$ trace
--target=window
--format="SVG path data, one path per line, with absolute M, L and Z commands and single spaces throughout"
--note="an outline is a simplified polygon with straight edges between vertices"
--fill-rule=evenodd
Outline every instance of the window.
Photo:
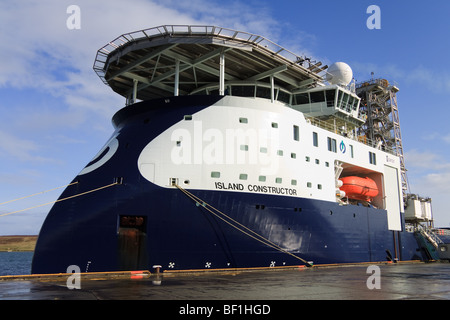
M 310 157 L 308 156 L 305 157 L 306 162 L 310 162 Z
M 265 147 L 260 147 L 260 152 L 263 153 L 267 153 L 267 148 Z
M 278 177 L 275 179 L 276 184 L 277 183 L 282 183 L 282 178 Z
M 278 150 L 277 153 L 277 155 L 282 156 L 283 156 L 283 150 Z
M 294 125 L 293 128 L 293 138 L 295 141 L 299 141 L 299 127 L 296 125 Z
M 248 119 L 246 118 L 241 118 L 243 117 L 239 118 L 239 122 L 242 123 L 248 124 L 246 123 L 248 123 Z
M 211 172 L 211 177 L 214 178 L 220 178 L 220 172 L 213 172 L 215 171 Z
M 261 182 L 265 182 L 266 180 L 266 176 L 259 176 L 259 179 L 257 179 Z
M 320 102 L 324 102 L 325 100 L 325 98 L 324 91 L 319 91 L 315 92 L 310 92 L 311 103 Z
M 271 128 L 278 128 L 278 123 L 272 122 L 271 126 L 273 127 Z
M 342 98 L 344 94 L 343 91 L 339 90 L 338 91 L 338 103 L 336 107 L 337 108 L 341 108 L 342 102 Z
M 290 101 L 290 94 L 280 90 L 278 93 L 277 100 L 282 102 L 289 103 Z
M 344 110 L 348 109 L 347 108 L 347 107 L 349 96 L 347 93 L 344 93 L 342 101 L 341 109 Z
M 313 146 L 318 147 L 318 134 L 317 132 L 313 132 Z
M 242 180 L 247 180 L 248 176 L 247 174 L 240 174 L 239 179 Z
M 269 99 L 271 98 L 271 90 L 270 88 L 258 86 L 256 90 L 256 97 L 259 97 Z
M 248 145 L 240 145 L 240 150 L 244 151 L 248 151 Z
M 291 185 L 295 186 L 296 184 L 297 186 L 297 180 L 293 179 L 291 181 Z
M 336 90 L 327 90 L 326 93 L 327 107 L 332 107 L 334 106 L 335 98 L 335 94 Z
M 307 182 L 307 186 L 308 188 L 312 188 L 312 183 L 311 182 Z
M 319 159 L 315 159 L 315 162 L 318 166 L 320 164 L 320 160 Z
M 333 139 L 329 137 L 327 138 L 328 146 L 328 150 L 336 153 L 337 151 L 337 146 L 336 139 Z
M 322 188 L 322 184 L 318 184 L 317 187 L 320 191 Z
M 250 97 L 254 97 L 255 89 L 255 87 L 253 86 L 232 86 L 232 95 L 235 96 Z
M 188 121 L 192 120 L 192 115 L 185 115 L 184 118 L 184 120 Z
M 296 159 L 296 153 L 291 153 L 291 157 L 292 159 Z
M 302 94 L 298 94 L 294 97 L 296 97 L 296 104 L 300 105 L 301 104 L 309 104 L 309 97 L 308 93 L 300 93 Z
M 328 167 L 329 167 L 329 162 L 325 162 L 325 166 Z
M 353 145 L 349 145 L 350 149 L 350 152 L 351 158 L 354 158 Z
M 376 154 L 372 152 L 369 151 L 369 160 L 370 164 L 376 165 Z
M 349 96 L 349 100 L 346 111 L 350 112 L 352 110 L 354 101 L 355 100 L 353 96 Z

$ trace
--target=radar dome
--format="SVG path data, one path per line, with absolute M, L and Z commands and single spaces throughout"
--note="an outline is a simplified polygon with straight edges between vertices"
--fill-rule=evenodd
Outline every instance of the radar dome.
M 351 81 L 353 77 L 353 73 L 352 70 L 349 65 L 343 62 L 337 62 L 333 64 L 328 68 L 326 76 L 326 80 L 331 84 L 333 84 L 348 85 Z

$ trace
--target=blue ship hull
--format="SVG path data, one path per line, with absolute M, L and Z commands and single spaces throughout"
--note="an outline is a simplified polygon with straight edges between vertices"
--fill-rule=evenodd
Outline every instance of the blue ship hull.
M 65 198 L 119 181 L 116 185 L 77 197 L 56 203 L 49 213 L 40 232 L 33 260 L 32 273 L 64 273 L 70 265 L 78 265 L 82 272 L 88 272 L 151 269 L 155 265 L 159 265 L 165 270 L 264 267 L 295 265 L 303 265 L 303 260 L 311 261 L 315 264 L 385 261 L 389 255 L 400 260 L 424 259 L 413 233 L 388 231 L 386 211 L 370 207 L 352 205 L 342 206 L 332 202 L 294 197 L 229 191 L 188 190 L 208 204 L 302 260 L 265 244 L 231 226 L 209 212 L 178 189 L 158 187 L 141 176 L 136 164 L 140 152 L 149 142 L 187 114 L 193 114 L 211 105 L 222 97 L 216 96 L 185 96 L 142 102 L 122 109 L 112 118 L 119 136 L 119 147 L 110 160 L 97 169 L 76 177 L 77 184 L 67 187 L 60 198 Z M 106 151 L 88 165 L 92 165 L 108 152 Z

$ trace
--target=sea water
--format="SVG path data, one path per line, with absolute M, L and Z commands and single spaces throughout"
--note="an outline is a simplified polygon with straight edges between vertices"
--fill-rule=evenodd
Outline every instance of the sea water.
M 33 252 L 0 252 L 0 276 L 11 275 L 26 275 L 31 273 L 31 261 L 32 263 Z

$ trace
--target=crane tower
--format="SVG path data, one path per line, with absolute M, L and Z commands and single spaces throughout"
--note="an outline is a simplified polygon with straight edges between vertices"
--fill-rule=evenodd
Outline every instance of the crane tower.
M 397 86 L 384 79 L 373 79 L 360 83 L 356 87 L 356 93 L 361 99 L 360 109 L 367 115 L 367 119 L 364 125 L 360 129 L 358 135 L 371 141 L 381 148 L 393 150 L 400 159 L 400 163 L 402 183 L 403 198 L 406 202 L 407 196 L 408 185 L 404 160 L 401 134 L 396 93 L 400 90 Z

